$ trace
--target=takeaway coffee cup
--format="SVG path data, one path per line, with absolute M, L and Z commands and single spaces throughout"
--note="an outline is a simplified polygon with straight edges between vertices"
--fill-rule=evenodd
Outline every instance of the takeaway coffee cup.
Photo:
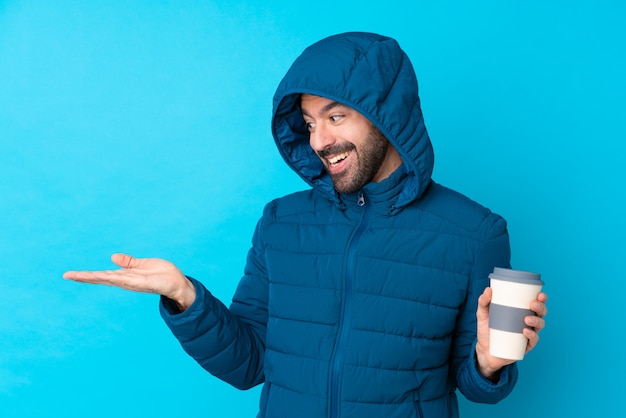
M 490 354 L 497 357 L 513 360 L 523 360 L 528 339 L 522 333 L 523 329 L 528 326 L 523 322 L 526 316 L 535 315 L 534 311 L 530 310 L 530 303 L 537 298 L 537 294 L 541 291 L 543 284 L 539 274 L 496 267 L 489 277 L 492 290 L 492 299 L 490 307 L 489 325 L 490 331 Z

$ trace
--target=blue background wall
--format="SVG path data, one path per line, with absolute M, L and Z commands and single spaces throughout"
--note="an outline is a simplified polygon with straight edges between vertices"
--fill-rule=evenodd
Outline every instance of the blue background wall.
M 206 373 L 184 354 L 157 315 L 157 297 L 63 281 L 64 270 L 110 268 L 109 255 L 118 251 L 170 259 L 228 303 L 240 276 L 253 227 L 267 200 L 306 187 L 278 158 L 269 130 L 272 94 L 282 75 L 305 46 L 327 35 L 350 30 L 374 31 L 396 37 L 412 59 L 420 81 L 424 113 L 436 152 L 435 179 L 468 195 L 509 219 L 514 267 L 542 272 L 551 298 L 549 320 L 539 348 L 520 363 L 521 379 L 515 392 L 497 407 L 461 403 L 463 417 L 623 416 L 623 351 L 615 331 L 623 331 L 624 257 L 625 252 L 624 189 L 626 67 L 624 50 L 626 9 L 621 1 L 420 1 L 266 2 L 209 1 L 129 2 L 109 1 L 0 1 L 0 417 L 76 417 L 185 416 L 254 417 L 259 389 L 240 393 Z

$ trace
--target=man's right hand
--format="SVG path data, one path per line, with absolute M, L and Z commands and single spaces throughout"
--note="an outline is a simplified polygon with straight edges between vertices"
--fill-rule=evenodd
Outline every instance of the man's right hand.
M 195 287 L 182 273 L 175 265 L 168 261 L 156 258 L 136 258 L 123 254 L 113 254 L 111 261 L 122 268 L 117 270 L 93 271 L 68 271 L 62 276 L 66 279 L 85 283 L 109 285 L 137 292 L 160 294 L 174 301 L 182 313 L 194 302 L 196 295 Z

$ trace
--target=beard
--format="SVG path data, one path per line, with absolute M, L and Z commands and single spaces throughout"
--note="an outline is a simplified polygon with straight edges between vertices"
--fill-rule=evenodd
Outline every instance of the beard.
M 373 180 L 386 158 L 389 142 L 383 134 L 376 127 L 372 126 L 361 148 L 357 148 L 352 144 L 339 145 L 331 149 L 325 150 L 325 154 L 338 154 L 343 152 L 352 150 L 357 156 L 354 166 L 339 173 L 334 174 L 330 174 L 335 190 L 341 194 L 347 194 L 354 193 Z

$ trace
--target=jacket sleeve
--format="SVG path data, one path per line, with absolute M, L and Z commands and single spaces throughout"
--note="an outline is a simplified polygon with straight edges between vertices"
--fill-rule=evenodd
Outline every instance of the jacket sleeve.
M 263 217 L 257 225 L 253 238 L 253 243 L 248 255 L 244 275 L 239 284 L 229 309 L 217 299 L 197 280 L 190 278 L 196 289 L 196 300 L 186 311 L 179 313 L 174 303 L 167 298 L 161 297 L 160 314 L 185 351 L 205 369 L 215 376 L 239 389 L 248 389 L 264 382 L 263 366 L 264 360 L 267 317 L 268 285 L 260 233 Z
M 475 357 L 476 337 L 476 312 L 478 298 L 489 284 L 488 274 L 493 271 L 493 267 L 510 267 L 510 252 L 509 237 L 504 219 L 492 213 L 486 220 L 485 225 L 489 231 L 478 253 L 473 266 L 466 300 L 458 321 L 452 355 L 452 364 L 458 388 L 469 401 L 494 404 L 505 398 L 513 389 L 517 381 L 518 371 L 515 363 L 505 367 L 501 372 L 499 382 L 494 383 L 482 376 L 477 368 Z

